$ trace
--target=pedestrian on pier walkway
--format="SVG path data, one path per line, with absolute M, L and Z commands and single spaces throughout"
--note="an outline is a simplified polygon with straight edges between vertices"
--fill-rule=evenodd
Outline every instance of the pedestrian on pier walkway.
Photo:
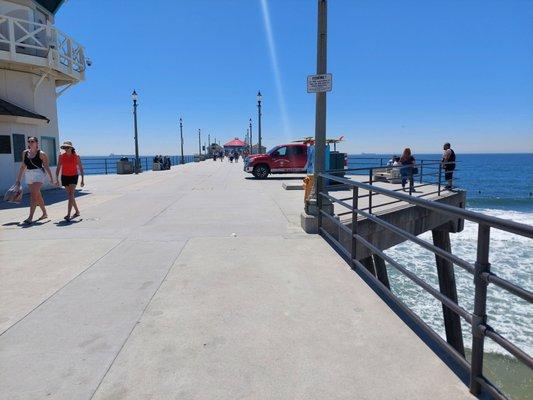
M 455 166 L 456 157 L 455 153 L 451 148 L 450 143 L 445 143 L 443 146 L 444 153 L 443 151 L 442 163 L 445 173 L 445 179 L 447 183 L 445 187 L 447 189 L 452 189 L 453 173 Z
M 58 176 L 61 171 L 61 185 L 64 186 L 68 197 L 68 202 L 67 215 L 63 218 L 67 221 L 80 216 L 80 212 L 75 199 L 75 191 L 78 181 L 79 174 L 81 174 L 81 187 L 84 187 L 84 172 L 81 160 L 75 149 L 70 141 L 65 141 L 60 148 L 65 152 L 59 156 L 56 172 L 56 177 L 57 185 L 59 186 Z M 72 208 L 74 208 L 75 212 L 71 217 Z
M 40 150 L 37 137 L 28 137 L 28 148 L 22 152 L 22 160 L 17 177 L 16 185 L 20 186 L 21 181 L 23 174 L 30 191 L 30 206 L 29 217 L 23 221 L 26 224 L 31 224 L 33 221 L 33 215 L 38 205 L 43 213 L 37 221 L 40 221 L 48 218 L 43 198 L 41 192 L 41 188 L 48 174 L 51 184 L 54 184 L 53 176 L 48 164 L 48 158 L 46 154 Z
M 400 164 L 403 166 L 400 169 L 402 180 L 402 189 L 405 190 L 405 186 L 409 178 L 411 188 L 413 185 L 413 180 L 414 166 L 416 161 L 414 157 L 412 156 L 410 148 L 405 148 L 400 159 Z

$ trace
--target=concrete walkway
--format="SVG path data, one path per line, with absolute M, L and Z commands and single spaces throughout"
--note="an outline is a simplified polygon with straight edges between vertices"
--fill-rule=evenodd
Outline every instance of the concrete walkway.
M 208 161 L 135 176 L 88 176 L 85 194 L 78 199 L 84 220 L 70 224 L 60 223 L 67 204 L 61 200 L 49 206 L 50 222 L 25 228 L 15 225 L 26 217 L 26 208 L 0 209 L 0 399 L 12 399 L 395 399 L 471 399 L 466 387 L 339 257 L 321 237 L 304 234 L 299 226 L 303 192 L 282 190 L 280 179 L 261 181 L 246 179 L 241 163 L 233 164 Z M 49 201 L 63 195 L 57 191 L 44 194 Z

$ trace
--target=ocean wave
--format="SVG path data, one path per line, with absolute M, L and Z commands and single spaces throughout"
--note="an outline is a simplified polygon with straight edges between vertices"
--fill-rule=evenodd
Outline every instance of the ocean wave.
M 529 211 L 533 211 L 533 197 L 511 198 L 501 198 L 497 197 L 485 198 L 467 198 L 467 206 L 470 208 L 500 209 L 506 210 Z
M 516 344 L 529 354 L 533 354 L 533 330 L 531 306 L 525 301 L 491 284 L 488 291 L 487 310 L 490 325 L 498 332 Z M 490 253 L 491 271 L 503 278 L 516 283 L 529 290 L 533 290 L 533 240 L 498 230 L 492 228 L 491 233 Z M 426 322 L 436 331 L 444 337 L 442 310 L 441 304 L 426 292 L 393 269 L 389 268 L 391 286 L 394 292 Z M 385 252 L 437 289 L 439 288 L 434 254 L 412 243 L 405 242 Z M 477 240 L 477 224 L 466 221 L 463 233 L 451 234 L 452 250 L 454 254 L 472 263 L 475 263 Z M 471 275 L 457 266 L 455 270 L 459 304 L 469 312 L 473 312 L 474 296 L 474 287 Z M 487 208 L 468 208 L 474 211 L 497 217 L 533 225 L 533 212 Z M 486 351 L 504 354 L 508 353 L 494 342 L 487 340 Z M 465 340 L 465 346 L 470 347 L 471 339 L 470 326 L 463 322 L 463 332 Z M 431 243 L 431 232 L 426 232 L 421 238 Z

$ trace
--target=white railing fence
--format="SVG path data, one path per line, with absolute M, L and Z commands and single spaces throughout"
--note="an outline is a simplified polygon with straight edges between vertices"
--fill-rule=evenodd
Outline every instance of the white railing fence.
M 0 50 L 9 52 L 10 59 L 16 61 L 18 55 L 29 55 L 48 59 L 48 64 L 50 67 L 60 69 L 61 71 L 73 76 L 83 73 L 86 67 L 86 63 L 84 55 L 84 48 L 70 37 L 52 25 L 39 23 L 3 15 L 0 15 Z

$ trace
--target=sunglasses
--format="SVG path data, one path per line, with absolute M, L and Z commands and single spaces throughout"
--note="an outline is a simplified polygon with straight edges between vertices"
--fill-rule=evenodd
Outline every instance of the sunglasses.
M 33 140 L 28 140 L 28 143 L 34 143 L 37 141 Z

